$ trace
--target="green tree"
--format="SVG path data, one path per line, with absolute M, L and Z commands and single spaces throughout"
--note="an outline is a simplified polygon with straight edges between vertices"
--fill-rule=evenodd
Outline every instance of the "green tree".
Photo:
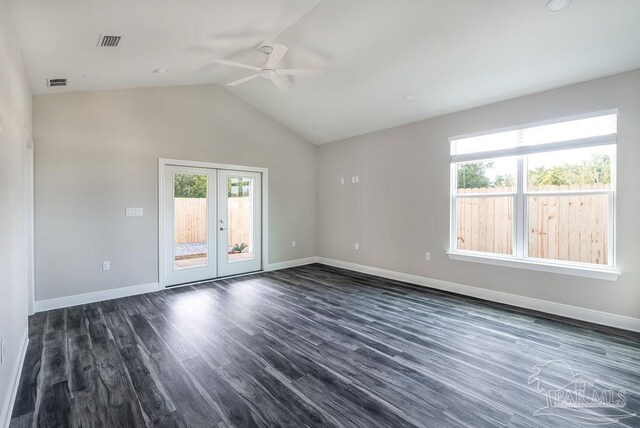
M 206 175 L 180 174 L 176 174 L 174 180 L 174 193 L 176 198 L 206 198 L 207 194 L 207 179 Z
M 529 185 L 538 186 L 559 185 L 599 184 L 607 184 L 611 182 L 611 164 L 610 157 L 605 154 L 594 154 L 591 159 L 584 161 L 580 164 L 568 164 L 560 165 L 549 168 L 542 166 L 529 171 Z
M 246 178 L 238 178 L 236 179 L 232 179 L 227 181 L 227 187 L 228 197 L 240 197 L 249 196 L 250 179 Z
M 482 188 L 491 187 L 491 182 L 486 175 L 486 170 L 493 167 L 493 162 L 484 162 L 481 161 L 477 162 L 470 162 L 458 165 L 457 174 L 458 188 L 463 188 L 467 189 L 476 188 Z
M 493 183 L 493 187 L 514 187 L 515 185 L 515 180 L 513 176 L 509 174 L 505 175 L 497 175 Z

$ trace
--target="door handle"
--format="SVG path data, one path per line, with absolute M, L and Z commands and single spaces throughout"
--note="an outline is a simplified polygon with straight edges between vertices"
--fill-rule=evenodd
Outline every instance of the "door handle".
M 222 231 L 227 229 L 223 227 L 220 227 L 219 230 Z

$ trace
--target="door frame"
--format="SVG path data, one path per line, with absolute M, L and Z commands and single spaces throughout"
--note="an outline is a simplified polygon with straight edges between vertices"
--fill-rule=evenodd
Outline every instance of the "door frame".
M 160 158 L 158 160 L 158 256 L 158 274 L 160 289 L 167 288 L 165 279 L 164 242 L 165 242 L 164 219 L 165 186 L 164 181 L 167 166 L 194 167 L 221 170 L 232 170 L 261 173 L 262 175 L 262 191 L 261 230 L 262 234 L 261 245 L 261 270 L 265 270 L 268 264 L 268 168 L 251 166 L 197 161 Z

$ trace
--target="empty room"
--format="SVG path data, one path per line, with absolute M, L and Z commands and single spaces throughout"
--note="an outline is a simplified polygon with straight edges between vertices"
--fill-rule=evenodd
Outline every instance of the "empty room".
M 640 181 L 633 175 L 640 171 L 640 0 L 0 0 L 0 428 L 65 427 L 640 427 Z

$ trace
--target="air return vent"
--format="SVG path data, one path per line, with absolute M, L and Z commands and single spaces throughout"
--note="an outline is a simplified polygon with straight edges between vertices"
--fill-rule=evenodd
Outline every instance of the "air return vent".
M 121 36 L 113 35 L 100 35 L 100 37 L 97 46 L 100 47 L 116 47 L 120 44 Z
M 62 87 L 67 86 L 67 79 L 65 78 L 54 78 L 50 79 L 47 79 L 47 86 L 50 87 Z

